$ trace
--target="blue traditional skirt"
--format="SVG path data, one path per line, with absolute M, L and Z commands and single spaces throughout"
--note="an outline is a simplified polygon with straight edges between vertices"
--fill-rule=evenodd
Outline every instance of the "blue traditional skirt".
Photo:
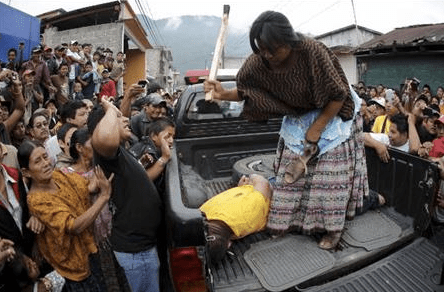
M 292 184 L 284 184 L 284 177 L 286 166 L 300 156 L 302 152 L 305 133 L 321 111 L 316 110 L 301 116 L 285 116 L 281 130 L 274 167 L 276 174 L 267 227 L 272 231 L 279 233 L 295 229 L 306 233 L 327 231 L 329 232 L 342 231 L 346 218 L 354 218 L 356 209 L 362 207 L 363 196 L 368 194 L 368 185 L 363 132 L 362 127 L 362 118 L 359 113 L 360 105 L 360 99 L 355 92 L 351 90 L 355 105 L 354 119 L 345 122 L 339 117 L 333 118 L 326 127 L 318 143 L 320 154 L 307 164 L 307 174 Z

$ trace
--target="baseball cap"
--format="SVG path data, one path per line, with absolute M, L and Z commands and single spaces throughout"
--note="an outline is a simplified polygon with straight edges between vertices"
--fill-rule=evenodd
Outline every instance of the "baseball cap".
M 73 45 L 78 44 L 78 41 L 76 40 L 71 40 L 70 44 Z
M 54 50 L 57 51 L 66 50 L 66 48 L 65 47 L 61 45 L 57 45 Z
M 444 124 L 444 115 L 441 115 L 440 118 L 435 121 L 435 123 L 441 122 L 440 123 Z
M 149 103 L 149 101 L 148 96 L 145 96 L 141 97 L 137 99 L 136 100 L 132 105 L 134 107 L 140 110 L 142 107 L 148 103 Z
M 368 102 L 368 106 L 369 105 L 375 104 L 380 106 L 384 108 L 385 110 L 385 99 L 372 99 Z
M 161 105 L 159 104 L 164 103 L 166 107 L 166 102 L 159 94 L 155 93 L 152 93 L 148 95 L 148 103 L 153 105 L 156 106 Z
M 419 100 L 423 100 L 427 105 L 429 102 L 429 101 L 426 95 L 422 94 L 421 94 L 417 97 L 416 98 L 414 102 L 415 103 Z
M 103 69 L 102 74 L 105 73 L 109 73 L 109 70 L 107 69 Z
M 23 78 L 25 76 L 31 74 L 35 75 L 35 71 L 30 69 L 28 69 L 24 71 L 22 75 Z
M 441 114 L 440 113 L 439 107 L 436 105 L 431 105 L 427 107 L 423 110 L 423 115 L 430 118 L 437 117 L 439 118 Z
M 52 51 L 52 48 L 48 46 L 45 46 L 44 49 L 44 51 L 49 51 L 47 50 Z
M 36 46 L 32 48 L 32 53 L 42 52 L 42 49 L 40 45 Z

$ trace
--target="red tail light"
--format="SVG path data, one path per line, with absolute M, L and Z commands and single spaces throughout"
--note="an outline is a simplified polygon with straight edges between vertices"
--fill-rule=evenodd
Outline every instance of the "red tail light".
M 189 247 L 185 248 L 178 248 L 170 250 L 170 264 L 172 275 L 172 279 L 174 283 L 175 288 L 177 292 L 206 292 L 207 290 L 205 280 L 203 264 L 201 259 L 196 248 L 194 247 Z

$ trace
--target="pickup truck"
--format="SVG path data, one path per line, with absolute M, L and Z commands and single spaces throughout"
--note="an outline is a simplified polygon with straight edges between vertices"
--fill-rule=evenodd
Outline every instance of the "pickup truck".
M 265 230 L 235 241 L 223 261 L 215 265 L 210 263 L 206 249 L 206 220 L 199 210 L 200 205 L 213 196 L 235 185 L 241 174 L 259 173 L 269 177 L 273 175 L 272 164 L 277 142 L 281 119 L 275 118 L 262 122 L 249 122 L 241 117 L 243 102 L 228 102 L 212 103 L 204 102 L 203 84 L 195 84 L 188 87 L 182 94 L 175 109 L 176 136 L 171 159 L 166 171 L 166 188 L 165 199 L 169 268 L 169 272 L 175 291 L 215 291 L 220 292 L 255 291 L 444 291 L 443 271 L 444 253 L 437 247 L 439 223 L 434 219 L 437 208 L 434 203 L 439 184 L 439 169 L 435 163 L 395 150 L 390 150 L 390 163 L 382 163 L 372 149 L 365 149 L 370 189 L 384 196 L 387 204 L 377 209 L 368 211 L 346 223 L 339 251 L 325 251 L 317 247 L 317 238 L 296 233 L 274 238 Z M 225 88 L 235 87 L 235 82 L 222 82 Z

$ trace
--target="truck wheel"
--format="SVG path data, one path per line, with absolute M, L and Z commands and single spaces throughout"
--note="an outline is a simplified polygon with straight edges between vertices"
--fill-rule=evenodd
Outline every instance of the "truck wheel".
M 267 178 L 274 175 L 273 165 L 275 154 L 270 154 L 266 155 L 258 155 L 245 158 L 237 161 L 233 166 L 233 181 L 236 182 L 244 175 L 256 174 L 261 175 Z

